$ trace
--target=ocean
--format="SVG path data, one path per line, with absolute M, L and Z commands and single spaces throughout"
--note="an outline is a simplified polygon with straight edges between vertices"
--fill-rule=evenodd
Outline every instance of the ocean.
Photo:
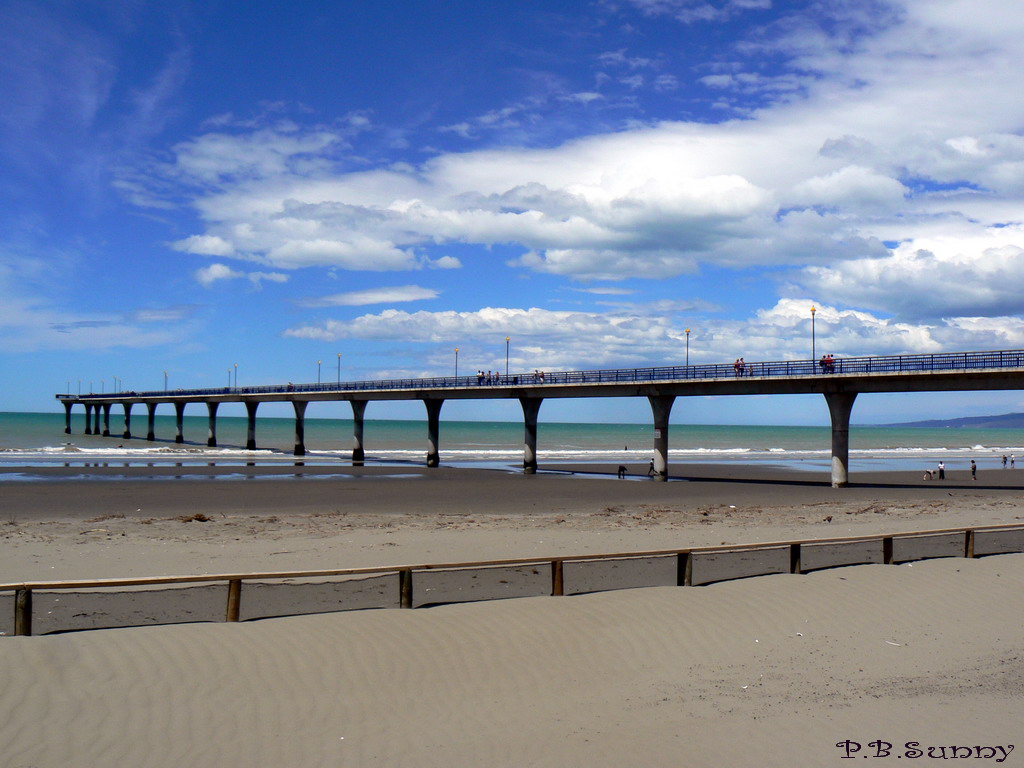
M 234 464 L 294 462 L 294 420 L 287 418 L 257 418 L 256 451 L 245 450 L 247 423 L 245 417 L 221 416 L 217 419 L 218 448 L 206 447 L 208 422 L 205 416 L 184 416 L 184 444 L 174 444 L 175 417 L 156 415 L 154 442 L 146 441 L 147 421 L 145 412 L 132 414 L 132 440 L 123 440 L 123 418 L 115 410 L 110 419 L 112 438 L 84 434 L 84 413 L 73 414 L 71 435 L 64 434 L 64 413 L 0 413 L 0 463 L 8 466 L 89 465 L 142 466 L 157 463 L 230 465 Z M 1024 434 L 1020 430 L 992 428 L 913 428 L 850 426 L 850 471 L 873 469 L 932 469 L 940 459 L 952 469 L 976 460 L 980 469 L 1001 467 L 1003 454 L 1024 458 Z M 827 470 L 831 468 L 829 427 L 704 425 L 672 424 L 669 435 L 669 466 L 685 463 L 761 463 L 808 470 Z M 646 424 L 541 423 L 538 429 L 537 456 L 541 465 L 562 462 L 605 464 L 646 464 L 652 455 L 653 427 Z M 449 421 L 440 421 L 440 453 L 442 465 L 515 468 L 522 465 L 524 425 L 515 422 Z M 425 420 L 369 420 L 365 420 L 364 441 L 367 464 L 422 464 L 425 460 L 427 440 Z M 351 458 L 353 421 L 345 419 L 306 419 L 304 464 L 349 464 Z

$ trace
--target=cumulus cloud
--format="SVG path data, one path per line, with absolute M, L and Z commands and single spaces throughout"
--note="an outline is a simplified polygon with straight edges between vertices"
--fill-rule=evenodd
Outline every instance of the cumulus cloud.
M 408 312 L 391 309 L 345 321 L 330 320 L 318 325 L 299 326 L 285 331 L 289 337 L 333 341 L 348 338 L 367 339 L 384 342 L 443 344 L 459 344 L 466 361 L 483 355 L 487 346 L 502 345 L 507 335 L 514 339 L 515 359 L 522 367 L 570 366 L 583 364 L 596 365 L 613 361 L 643 361 L 647 355 L 656 356 L 677 345 L 679 334 L 667 316 L 636 313 L 602 313 L 490 307 L 471 312 L 441 311 Z
M 1002 316 L 1024 313 L 1024 299 L 1019 291 L 1020 275 L 1024 273 L 1024 248 L 1012 243 L 1021 241 L 1021 232 L 1019 226 L 1008 231 L 992 230 L 987 237 L 967 239 L 951 237 L 922 238 L 902 244 L 889 255 L 879 258 L 851 260 L 831 267 L 809 267 L 799 277 L 796 282 L 801 288 L 843 303 L 886 312 L 906 319 L 921 320 L 975 316 Z
M 808 298 L 788 298 L 738 321 L 721 319 L 693 324 L 676 315 L 694 307 L 668 302 L 655 307 L 619 306 L 608 312 L 562 311 L 489 307 L 470 312 L 408 312 L 392 309 L 343 321 L 335 320 L 287 329 L 285 336 L 326 341 L 354 338 L 397 344 L 422 344 L 443 349 L 446 357 L 452 345 L 459 345 L 461 358 L 485 369 L 494 363 L 506 336 L 512 337 L 513 363 L 520 371 L 543 367 L 547 370 L 679 364 L 686 344 L 686 327 L 691 329 L 689 349 L 692 362 L 723 362 L 742 356 L 749 361 L 812 359 L 812 306 L 816 306 L 815 329 L 817 351 L 846 357 L 870 355 L 1024 346 L 1024 319 L 1013 317 L 990 318 L 958 317 L 928 323 L 901 321 L 866 311 L 844 309 Z
M 730 96 L 758 95 L 743 118 L 710 123 L 668 121 L 578 138 L 552 146 L 509 146 L 437 155 L 426 162 L 352 170 L 332 161 L 346 144 L 344 131 L 282 123 L 234 133 L 219 128 L 176 147 L 175 174 L 194 183 L 204 229 L 176 242 L 178 250 L 251 262 L 275 271 L 318 268 L 370 271 L 401 271 L 462 266 L 454 256 L 430 257 L 426 251 L 449 244 L 480 246 L 470 258 L 496 258 L 492 252 L 516 268 L 583 282 L 673 278 L 709 266 L 742 269 L 765 266 L 790 266 L 793 290 L 904 318 L 944 318 L 1020 311 L 1009 290 L 1024 240 L 1018 225 L 1024 188 L 1024 109 L 1005 94 L 1019 91 L 1018 45 L 1024 21 L 1011 2 L 905 1 L 835 5 L 786 16 L 732 53 L 746 57 L 709 71 L 701 82 Z M 684 21 L 717 20 L 767 7 L 767 0 L 632 0 L 643 12 Z M 525 121 L 533 103 L 527 101 L 485 112 L 450 130 L 478 137 L 482 129 Z M 660 63 L 623 48 L 602 53 L 600 63 L 619 76 L 655 77 Z M 935 276 L 944 273 L 971 280 L 957 291 Z M 588 102 L 598 94 L 565 90 L 557 98 Z M 784 68 L 755 67 L 760 59 L 787 62 Z M 977 246 L 997 226 L 1003 239 Z M 931 247 L 938 231 L 950 238 L 942 247 Z

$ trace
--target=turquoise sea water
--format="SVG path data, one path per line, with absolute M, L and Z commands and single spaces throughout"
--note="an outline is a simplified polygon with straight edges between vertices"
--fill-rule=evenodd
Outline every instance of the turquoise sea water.
M 244 417 L 220 416 L 217 420 L 218 448 L 206 447 L 208 421 L 205 416 L 184 416 L 184 444 L 174 444 L 174 416 L 156 415 L 154 442 L 146 441 L 147 421 L 145 411 L 132 413 L 132 439 L 125 441 L 123 416 L 115 409 L 110 418 L 112 437 L 85 435 L 84 413 L 73 414 L 71 435 L 64 434 L 65 419 L 63 413 L 0 413 L 0 463 L 28 465 L 57 462 L 83 466 L 95 462 L 139 463 L 162 462 L 269 462 L 293 460 L 294 420 L 286 418 L 258 418 L 256 431 L 257 451 L 245 450 L 247 423 Z M 940 459 L 952 468 L 976 459 L 981 469 L 1001 466 L 1001 455 L 1015 454 L 1024 462 L 1024 432 L 1010 429 L 918 428 L 853 426 L 850 433 L 850 470 L 873 468 L 901 469 L 931 467 Z M 830 466 L 830 428 L 824 427 L 697 425 L 671 425 L 669 462 L 758 462 L 821 470 Z M 654 433 L 651 425 L 544 423 L 542 419 L 538 432 L 539 463 L 580 462 L 611 464 L 648 462 Z M 442 464 L 515 466 L 522 462 L 523 424 L 506 422 L 447 421 L 441 418 L 440 451 Z M 364 439 L 367 462 L 424 462 L 427 438 L 425 421 L 366 420 Z M 349 463 L 352 445 L 352 421 L 343 419 L 306 419 L 305 428 L 306 463 Z

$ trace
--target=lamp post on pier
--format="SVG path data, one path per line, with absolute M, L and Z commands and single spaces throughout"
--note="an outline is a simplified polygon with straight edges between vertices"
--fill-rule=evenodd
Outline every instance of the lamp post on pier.
M 816 360 L 816 348 L 815 327 L 815 323 L 816 307 L 812 305 L 810 310 L 812 318 L 812 361 Z
M 506 380 L 508 379 L 509 371 L 509 353 L 510 337 L 506 335 Z
M 320 385 L 321 381 L 321 367 L 322 361 L 318 359 L 317 364 L 317 384 Z
M 163 372 L 164 376 L 164 391 L 167 392 L 168 390 L 168 373 L 165 369 Z
M 689 364 L 689 338 L 691 330 L 690 328 L 685 328 L 686 344 L 686 349 L 685 364 L 688 368 Z
M 341 370 L 341 357 L 342 357 L 341 353 L 337 353 L 337 382 L 340 388 Z
M 455 346 L 454 350 L 455 356 L 455 378 L 458 379 L 458 358 L 459 348 Z

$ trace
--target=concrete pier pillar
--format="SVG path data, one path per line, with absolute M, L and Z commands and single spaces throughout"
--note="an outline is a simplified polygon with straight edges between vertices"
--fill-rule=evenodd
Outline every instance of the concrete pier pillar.
M 85 427 L 84 434 L 88 435 L 92 435 L 92 406 L 88 404 L 85 404 Z
M 363 465 L 365 456 L 364 453 L 364 417 L 367 401 L 360 401 L 352 400 L 351 404 L 353 412 L 353 444 L 352 459 L 353 465 Z
M 157 404 L 155 403 L 147 403 L 148 418 L 147 421 L 147 441 L 155 441 L 155 416 Z
M 536 474 L 538 464 L 536 451 L 537 441 L 537 429 L 539 409 L 544 398 L 519 398 L 522 406 L 524 415 L 524 458 L 523 467 L 526 474 Z
M 256 450 L 256 445 L 255 433 L 256 431 L 256 413 L 259 405 L 259 401 L 246 401 L 245 404 L 247 412 L 248 422 L 246 450 Z
M 110 413 L 112 405 L 111 403 L 107 403 L 102 406 L 103 410 L 103 427 L 102 436 L 106 437 L 110 437 Z
M 186 403 L 184 402 L 177 402 L 174 404 L 175 410 L 176 425 L 175 436 L 175 443 L 180 444 L 184 442 L 183 431 L 183 416 Z
M 216 426 L 216 416 L 219 402 L 207 401 L 208 415 L 208 439 L 207 443 L 208 447 L 217 447 Z
M 653 446 L 654 454 L 654 479 L 660 481 L 668 481 L 668 442 L 669 420 L 670 413 L 676 396 L 648 396 L 652 409 L 654 420 L 654 442 Z
M 430 468 L 438 467 L 440 462 L 439 457 L 439 416 L 444 400 L 438 399 L 428 399 L 424 401 L 426 407 L 428 419 L 428 449 L 426 466 Z
M 124 409 L 124 431 L 122 437 L 126 440 L 131 439 L 131 432 L 130 427 L 132 403 L 126 401 L 122 404 Z
M 72 403 L 68 402 L 64 402 L 63 404 L 65 408 L 65 434 L 71 434 L 71 419 Z
M 295 433 L 294 456 L 304 456 L 306 452 L 304 444 L 304 416 L 308 401 L 293 401 L 293 405 L 295 413 Z
M 98 403 L 94 408 L 94 419 L 93 434 L 99 436 L 101 431 L 100 428 L 100 423 L 101 407 Z
M 832 437 L 832 488 L 847 487 L 849 476 L 848 462 L 849 456 L 849 426 L 852 409 L 857 393 L 853 392 L 824 393 L 831 417 Z

